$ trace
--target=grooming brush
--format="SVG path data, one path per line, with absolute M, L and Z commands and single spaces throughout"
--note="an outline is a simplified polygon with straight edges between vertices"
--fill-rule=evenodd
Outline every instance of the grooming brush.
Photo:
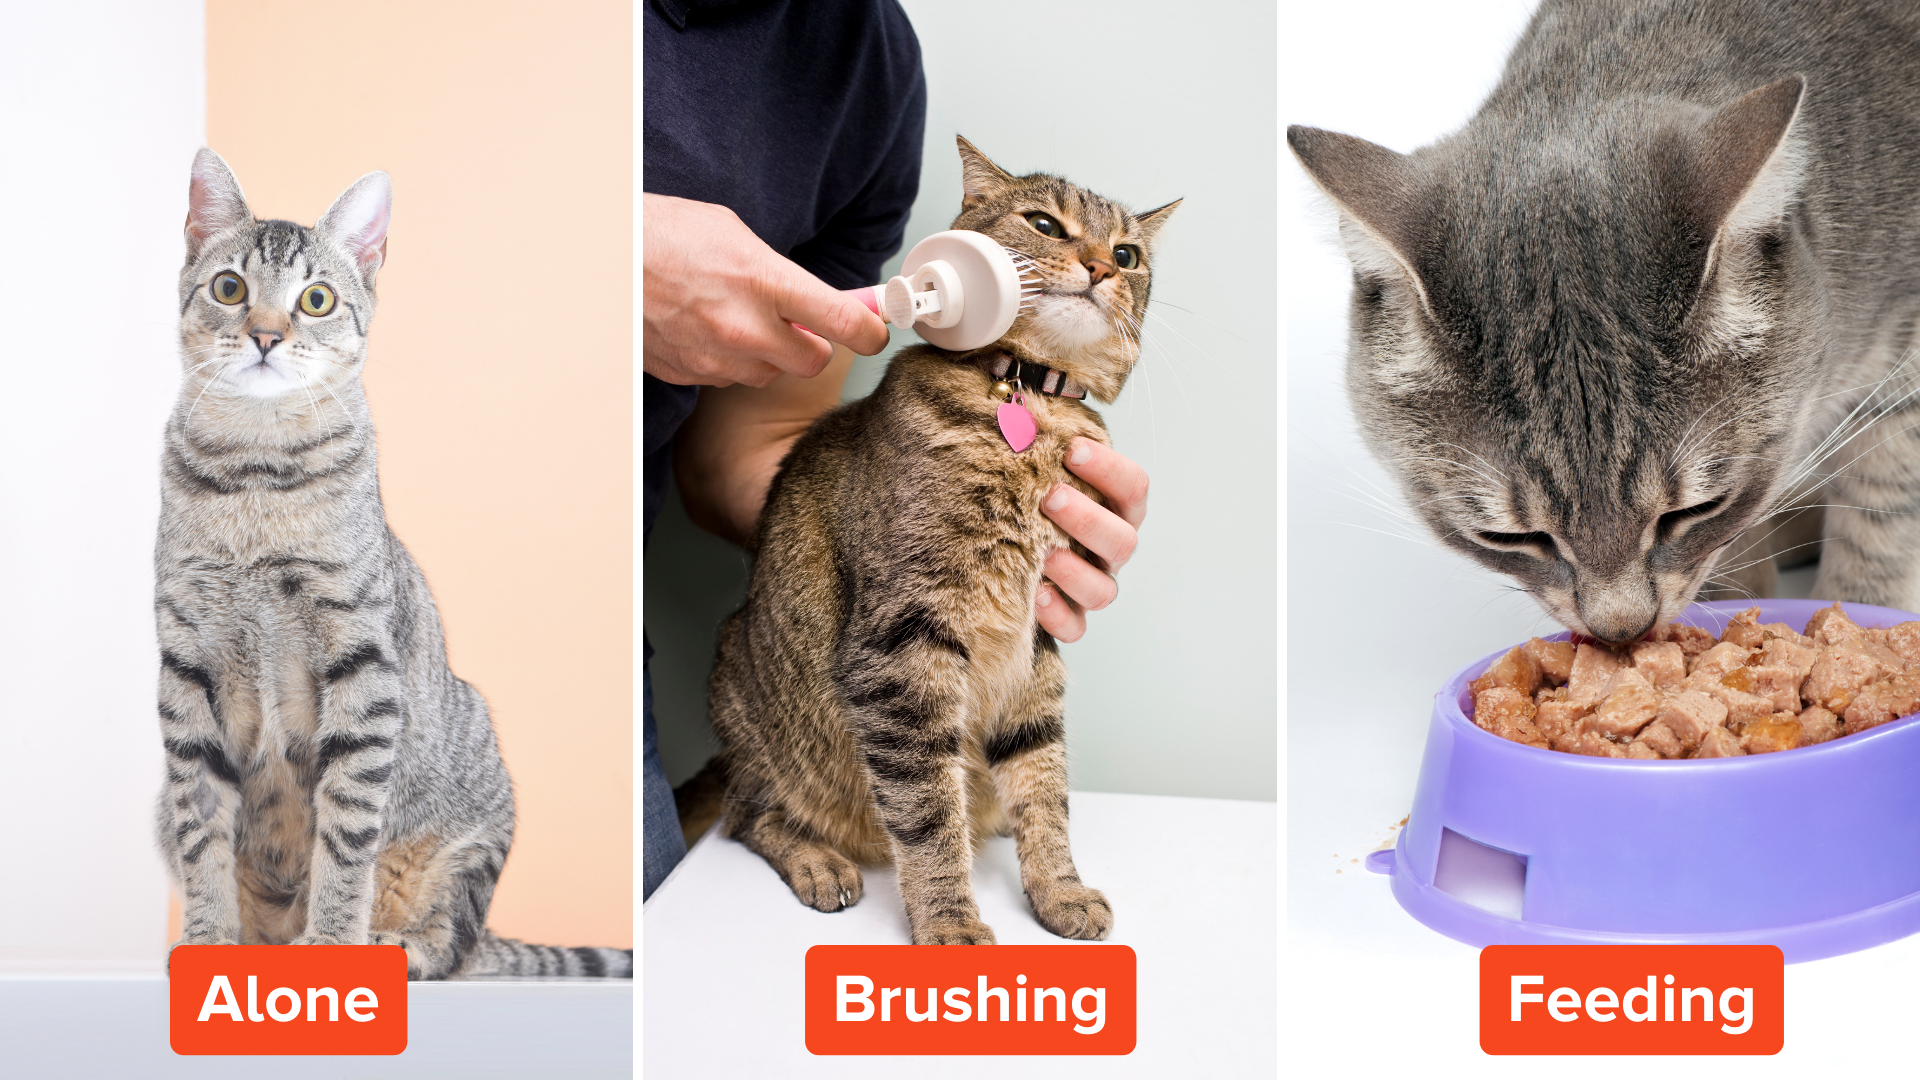
M 1006 333 L 1022 309 L 1041 291 L 1033 261 L 1025 254 L 1005 248 L 983 234 L 966 230 L 951 230 L 927 236 L 906 255 L 901 274 L 882 285 L 849 290 L 871 310 L 896 327 L 911 328 L 933 346 L 960 353 L 990 345 Z

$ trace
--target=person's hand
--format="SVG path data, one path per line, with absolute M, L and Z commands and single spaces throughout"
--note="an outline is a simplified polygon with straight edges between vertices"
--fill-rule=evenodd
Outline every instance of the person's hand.
M 786 371 L 809 379 L 826 367 L 836 341 L 866 356 L 880 352 L 887 343 L 886 324 L 858 301 L 827 285 L 767 246 L 727 207 L 661 195 L 643 195 L 643 370 L 673 384 L 723 386 L 739 382 L 761 388 Z
M 1087 611 L 1101 610 L 1113 602 L 1119 590 L 1113 575 L 1129 560 L 1137 545 L 1137 530 L 1144 520 L 1149 477 L 1137 464 L 1100 442 L 1083 437 L 1073 440 L 1066 459 L 1067 468 L 1102 494 L 1108 503 L 1105 508 L 1065 482 L 1058 485 L 1042 499 L 1042 511 L 1093 555 L 1099 566 L 1065 549 L 1054 550 L 1044 564 L 1045 575 L 1035 597 L 1035 614 L 1039 625 L 1056 639 L 1071 643 L 1085 635 Z

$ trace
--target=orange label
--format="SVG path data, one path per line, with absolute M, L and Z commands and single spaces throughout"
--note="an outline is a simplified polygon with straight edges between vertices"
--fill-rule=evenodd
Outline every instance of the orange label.
M 1483 948 L 1480 958 L 1480 1045 L 1491 1055 L 1770 1055 L 1781 1051 L 1784 1040 L 1784 959 L 1778 947 L 1761 945 L 1497 945 Z
M 995 946 L 987 947 L 815 946 L 806 953 L 805 984 L 806 1045 L 816 1055 L 910 1054 L 915 1055 L 1125 1055 L 1135 1047 L 1135 954 L 1128 946 Z
M 172 951 L 170 963 L 170 1044 L 175 1053 L 185 1055 L 394 1055 L 407 1047 L 407 960 L 401 946 L 182 946 Z

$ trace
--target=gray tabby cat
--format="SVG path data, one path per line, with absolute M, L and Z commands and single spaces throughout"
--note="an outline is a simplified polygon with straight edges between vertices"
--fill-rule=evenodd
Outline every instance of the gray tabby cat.
M 514 832 L 513 795 L 482 697 L 448 669 L 438 613 L 421 572 L 387 525 L 379 493 L 374 435 L 360 378 L 390 213 L 390 183 L 384 172 L 368 173 L 341 195 L 314 228 L 254 217 L 221 157 L 203 149 L 194 161 L 180 292 L 185 379 L 165 437 L 155 596 L 162 664 L 158 708 L 167 755 L 167 777 L 159 808 L 159 841 L 185 897 L 183 944 L 398 944 L 406 948 L 411 979 L 483 975 L 631 975 L 631 950 L 550 948 L 496 938 L 484 919 Z
M 1036 296 L 999 343 L 963 354 L 918 344 L 897 352 L 873 395 L 830 412 L 797 441 L 775 477 L 754 538 L 755 560 L 745 605 L 722 626 L 709 699 L 726 785 L 727 832 L 766 859 L 804 904 L 831 913 L 859 901 L 864 887 L 859 863 L 895 864 L 914 944 L 992 944 L 996 937 L 980 919 L 969 876 L 974 844 L 995 833 L 1014 836 L 1023 887 L 1041 925 L 1064 938 L 1104 939 L 1114 916 L 1104 895 L 1081 882 L 1069 849 L 1064 709 L 1066 670 L 1054 639 L 1033 620 L 1034 596 L 1049 552 L 1072 542 L 1041 510 L 1042 499 L 1063 481 L 1101 499 L 1062 464 L 1075 436 L 1107 442 L 1104 424 L 1083 399 L 1113 400 L 1136 363 L 1152 275 L 1152 244 L 1177 203 L 1138 214 L 1054 176 L 1010 176 L 961 138 L 964 198 L 953 228 L 978 231 L 1026 257 Z M 996 424 L 997 410 L 1017 378 L 1040 432 L 1032 445 L 1014 452 Z
M 1915 430 L 1915 332 L 1920 329 L 1920 4 L 1874 0 L 1548 0 L 1534 16 L 1490 98 L 1462 131 L 1406 156 L 1346 135 L 1293 126 L 1288 143 L 1341 215 L 1340 232 L 1354 266 L 1348 387 L 1364 436 L 1436 534 L 1457 550 L 1519 581 L 1557 620 L 1605 642 L 1630 641 L 1692 600 L 1719 561 L 1783 550 L 1767 515 L 1797 503 L 1827 503 L 1817 596 L 1920 608 L 1920 430 Z M 1769 562 L 1756 586 L 1772 587 Z

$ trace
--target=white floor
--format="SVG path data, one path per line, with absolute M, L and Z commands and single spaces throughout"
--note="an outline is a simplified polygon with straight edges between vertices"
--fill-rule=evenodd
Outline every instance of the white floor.
M 763 860 L 731 841 L 707 835 L 643 908 L 643 1063 L 654 1077 L 981 1077 L 1160 1077 L 1261 1078 L 1275 1076 L 1276 806 L 1270 803 L 1075 792 L 1071 797 L 1073 849 L 1082 879 L 1105 892 L 1115 909 L 1115 927 L 1109 941 L 1134 948 L 1138 965 L 1138 1040 L 1134 1053 L 1124 1058 L 812 1057 L 804 1046 L 801 990 L 805 951 L 815 944 L 908 944 L 905 914 L 891 870 L 867 870 L 863 901 L 847 911 L 825 915 L 802 906 Z M 976 860 L 973 879 L 982 914 L 1002 944 L 1066 944 L 1037 925 L 1021 892 L 1011 840 L 997 839 Z
M 340 1057 L 176 1056 L 168 1045 L 167 982 L 159 976 L 69 978 L 0 976 L 0 1078 L 7 1080 L 161 1080 L 165 1078 L 270 1080 L 385 1080 L 396 1078 L 609 1080 L 633 1075 L 632 984 L 629 980 L 412 983 L 409 987 L 409 1046 L 401 1055 Z

